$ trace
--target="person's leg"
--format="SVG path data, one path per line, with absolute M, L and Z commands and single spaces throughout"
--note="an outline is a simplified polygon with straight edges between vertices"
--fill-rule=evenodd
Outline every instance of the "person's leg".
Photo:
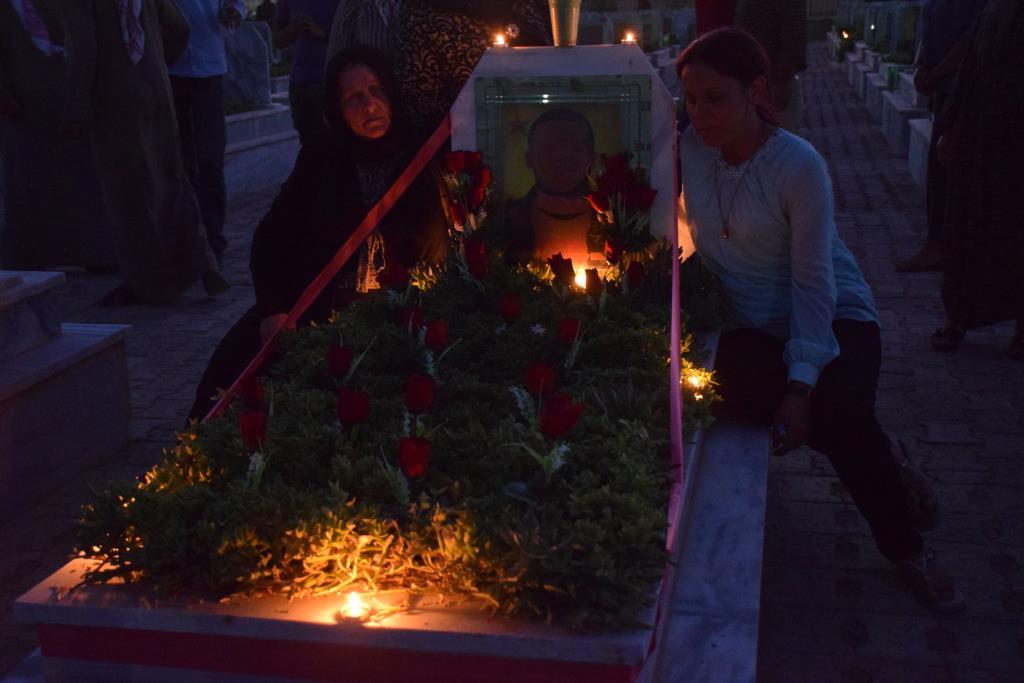
M 875 408 L 877 381 L 881 360 L 880 332 L 877 324 L 839 319 L 833 326 L 841 351 L 840 355 L 823 369 L 813 396 L 811 409 L 812 429 L 809 445 L 827 455 L 844 485 L 871 527 L 880 551 L 890 561 L 901 562 L 921 554 L 922 541 L 909 516 L 910 504 L 892 453 L 892 445 L 876 419 Z
M 716 354 L 715 369 L 716 389 L 723 399 L 722 406 L 715 411 L 719 414 L 726 414 L 769 427 L 775 411 L 785 392 L 787 369 L 782 359 L 784 347 L 783 340 L 760 331 L 751 329 L 739 329 L 722 333 Z
M 226 130 L 223 91 L 223 80 L 221 76 L 195 79 L 192 107 L 195 133 L 194 138 L 196 173 L 194 185 L 209 244 L 214 253 L 219 265 L 223 266 L 223 257 L 227 244 L 224 232 L 226 205 L 226 189 L 224 175 L 224 158 L 226 146 Z
M 942 613 L 960 612 L 965 606 L 963 597 L 950 579 L 934 562 L 933 556 L 925 550 L 917 525 L 920 521 L 912 496 L 918 493 L 915 482 L 905 478 L 901 468 L 910 468 L 894 453 L 892 444 L 875 417 L 875 400 L 881 356 L 880 330 L 876 324 L 849 320 L 837 320 L 833 326 L 841 351 L 839 356 L 822 371 L 811 405 L 812 433 L 809 445 L 827 455 L 844 485 L 870 526 L 878 548 L 885 557 L 896 564 L 898 570 L 918 599 L 931 610 Z
M 901 272 L 914 272 L 939 270 L 942 264 L 941 245 L 942 226 L 945 218 L 945 200 L 948 192 L 946 168 L 939 162 L 936 146 L 942 130 L 934 124 L 929 145 L 926 176 L 926 210 L 928 226 L 926 242 L 916 254 L 908 259 L 897 264 L 897 270 Z M 940 112 L 945 100 L 945 95 L 937 90 L 932 100 L 932 112 Z
M 193 95 L 195 79 L 185 77 L 171 76 L 170 80 L 175 110 L 178 125 L 183 167 L 190 182 L 194 187 L 197 180 L 197 166 L 195 142 L 195 124 L 193 114 Z

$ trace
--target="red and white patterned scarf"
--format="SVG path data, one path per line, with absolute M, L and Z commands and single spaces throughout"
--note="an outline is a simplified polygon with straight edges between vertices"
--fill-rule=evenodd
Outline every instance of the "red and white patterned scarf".
M 54 43 L 51 39 L 48 29 L 36 10 L 32 0 L 9 0 L 12 6 L 35 46 L 48 56 L 63 54 L 63 47 Z
M 133 64 L 138 64 L 143 57 L 145 46 L 145 35 L 141 26 L 140 18 L 142 6 L 142 0 L 115 0 L 121 23 L 123 40 L 128 53 L 129 58 Z

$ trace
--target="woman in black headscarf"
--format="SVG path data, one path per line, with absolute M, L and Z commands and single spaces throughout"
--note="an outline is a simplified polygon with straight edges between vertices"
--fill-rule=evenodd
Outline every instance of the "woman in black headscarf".
M 328 136 L 323 144 L 302 147 L 292 173 L 254 234 L 250 262 L 257 302 L 220 342 L 198 387 L 190 418 L 202 418 L 213 405 L 214 394 L 234 381 L 281 322 L 304 290 L 317 276 L 410 161 L 419 146 L 403 111 L 394 76 L 384 54 L 371 46 L 353 46 L 340 51 L 327 65 L 325 107 Z M 303 315 L 298 324 L 323 319 L 357 294 L 377 288 L 377 274 L 390 262 L 409 268 L 422 261 L 438 261 L 445 255 L 445 221 L 435 177 L 429 168 L 421 174 L 355 254 Z

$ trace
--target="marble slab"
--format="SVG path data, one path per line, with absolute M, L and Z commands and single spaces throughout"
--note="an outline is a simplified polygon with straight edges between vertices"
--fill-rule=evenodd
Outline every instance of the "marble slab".
M 910 133 L 909 120 L 917 118 L 923 118 L 928 116 L 927 109 L 915 107 L 898 92 L 882 92 L 882 119 L 881 124 L 882 130 L 889 145 L 898 156 L 905 156 L 908 151 Z
M 61 326 L 61 335 L 45 345 L 22 354 L 13 361 L 0 364 L 0 514 L 10 512 L 73 479 L 85 468 L 119 451 L 127 444 L 131 411 L 124 339 L 127 327 L 118 325 L 66 325 Z
M 56 303 L 50 293 L 65 281 L 64 273 L 29 271 L 0 271 L 0 279 L 6 283 L 0 289 L 0 364 L 28 351 L 46 344 L 61 332 Z
M 877 123 L 881 123 L 882 113 L 882 93 L 888 91 L 888 83 L 886 78 L 876 73 L 866 75 L 865 84 L 865 105 L 872 119 Z
M 654 681 L 755 681 L 756 669 L 769 442 L 768 430 L 725 419 L 717 422 L 705 433 L 700 458 L 691 477 L 700 484 L 692 489 L 689 510 L 684 521 L 671 602 L 672 610 L 659 650 Z

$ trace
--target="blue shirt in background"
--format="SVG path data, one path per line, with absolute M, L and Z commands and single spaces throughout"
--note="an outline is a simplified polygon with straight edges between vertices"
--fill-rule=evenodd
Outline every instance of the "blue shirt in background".
M 939 64 L 964 34 L 972 27 L 975 18 L 985 6 L 987 0 L 925 0 L 920 17 L 919 34 L 922 63 L 927 67 L 934 68 Z
M 229 30 L 220 24 L 219 15 L 222 0 L 176 0 L 177 5 L 185 16 L 190 26 L 190 34 L 186 50 L 178 61 L 168 69 L 171 76 L 201 78 L 225 75 L 227 67 L 223 32 Z M 235 8 L 244 21 L 248 11 L 244 0 L 223 0 L 223 5 Z
M 293 46 L 294 63 L 290 80 L 292 84 L 307 84 L 323 82 L 328 42 L 335 12 L 341 0 L 279 0 L 277 4 L 276 27 L 287 25 L 296 15 L 307 14 L 323 31 L 323 37 L 319 38 L 306 31 L 299 34 Z

